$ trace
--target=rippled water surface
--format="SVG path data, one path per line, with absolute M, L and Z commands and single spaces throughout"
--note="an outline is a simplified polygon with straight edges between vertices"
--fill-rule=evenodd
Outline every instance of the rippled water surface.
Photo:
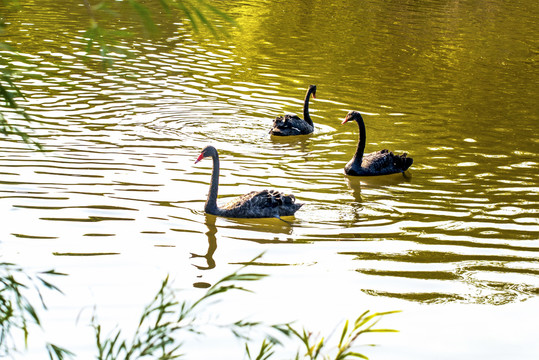
M 129 310 L 128 318 L 149 300 L 166 274 L 174 276 L 177 286 L 194 293 L 262 253 L 254 269 L 272 275 L 254 287 L 257 294 L 235 297 L 227 311 L 247 316 L 297 322 L 322 328 L 370 309 L 377 311 L 400 309 L 403 313 L 383 320 L 384 326 L 398 328 L 402 333 L 372 337 L 381 347 L 364 351 L 374 359 L 535 358 L 539 352 L 530 320 L 538 315 L 539 276 L 539 153 L 537 92 L 538 78 L 538 5 L 531 1 L 502 2 L 450 1 L 399 2 L 371 1 L 247 1 L 219 4 L 242 27 L 219 39 L 193 34 L 189 28 L 154 9 L 161 33 L 133 38 L 119 45 L 131 54 L 117 57 L 111 70 L 104 70 L 100 58 L 86 53 L 83 6 L 28 1 L 18 9 L 3 9 L 7 26 L 1 39 L 21 52 L 12 59 L 25 100 L 19 101 L 35 121 L 29 125 L 7 109 L 1 109 L 10 121 L 27 129 L 46 151 L 38 153 L 15 138 L 0 139 L 1 258 L 39 269 L 52 267 L 71 276 L 59 282 L 66 295 L 52 301 L 61 316 L 49 320 L 59 333 L 73 326 L 79 309 L 97 304 L 106 315 Z M 204 145 L 214 144 L 221 158 L 220 200 L 258 189 L 273 188 L 294 193 L 303 206 L 289 225 L 277 219 L 249 220 L 216 218 L 203 212 L 211 171 L 211 160 L 193 164 Z M 349 109 L 363 112 L 367 129 L 367 153 L 385 148 L 413 156 L 414 164 L 406 175 L 372 179 L 348 178 L 342 168 L 355 152 L 358 133 L 356 124 L 339 125 Z M 310 106 L 316 129 L 313 135 L 277 140 L 267 134 L 275 115 L 302 112 L 303 97 L 309 84 L 317 84 L 317 97 Z M 124 13 L 115 23 L 135 31 L 139 26 L 136 19 Z M 91 351 L 92 339 L 71 341 L 79 352 Z M 192 358 L 205 358 L 204 351 L 195 350 Z

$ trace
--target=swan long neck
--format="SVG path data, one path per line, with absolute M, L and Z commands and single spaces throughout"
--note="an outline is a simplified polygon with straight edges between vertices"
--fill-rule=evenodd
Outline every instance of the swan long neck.
M 220 166 L 219 159 L 217 152 L 212 155 L 213 166 L 211 180 L 210 188 L 205 206 L 205 212 L 216 215 L 218 214 L 220 210 L 217 204 L 219 177 Z
M 366 130 L 364 122 L 362 118 L 361 117 L 358 119 L 356 119 L 359 129 L 359 139 L 356 152 L 354 156 L 354 160 L 353 161 L 357 163 L 361 166 L 362 161 L 362 157 L 363 157 L 366 144 Z
M 304 100 L 304 104 L 303 111 L 304 119 L 309 125 L 314 126 L 313 122 L 309 114 L 309 103 L 310 97 L 315 88 L 311 87 L 310 87 L 307 92 Z

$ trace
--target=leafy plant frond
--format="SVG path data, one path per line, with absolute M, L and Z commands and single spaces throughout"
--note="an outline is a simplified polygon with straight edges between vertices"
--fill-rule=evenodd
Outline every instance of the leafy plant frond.
M 269 342 L 264 339 L 260 347 L 258 354 L 254 357 L 251 356 L 250 351 L 248 344 L 246 344 L 246 353 L 249 359 L 250 360 L 266 360 L 270 358 L 274 353 L 273 348 L 275 346 L 273 343 Z
M 396 330 L 375 328 L 374 327 L 383 316 L 396 313 L 399 311 L 391 311 L 371 314 L 370 311 L 364 311 L 354 322 L 346 321 L 343 327 L 336 345 L 334 348 L 330 346 L 329 338 L 318 337 L 304 329 L 299 331 L 290 326 L 287 327 L 293 337 L 297 338 L 303 346 L 304 351 L 297 351 L 296 359 L 303 358 L 300 354 L 304 354 L 303 357 L 311 360 L 319 359 L 322 355 L 322 359 L 328 359 L 343 360 L 355 358 L 368 359 L 367 356 L 356 351 L 355 348 L 359 346 L 357 343 L 359 335 L 369 332 L 396 332 Z
M 49 359 L 52 360 L 56 359 L 61 360 L 69 358 L 72 358 L 76 355 L 70 351 L 66 349 L 50 343 L 47 343 L 46 346 L 47 352 L 49 356 Z
M 261 280 L 265 274 L 243 272 L 244 267 L 222 278 L 193 301 L 178 301 L 168 276 L 162 282 L 156 294 L 143 309 L 137 327 L 131 336 L 125 337 L 123 331 L 117 327 L 106 334 L 98 321 L 95 308 L 91 320 L 91 325 L 94 330 L 98 360 L 130 360 L 151 358 L 165 360 L 179 358 L 186 355 L 181 352 L 185 339 L 181 332 L 193 334 L 203 334 L 202 326 L 209 325 L 199 321 L 203 312 L 208 311 L 209 299 L 219 299 L 222 294 L 232 290 L 248 291 L 240 282 Z M 326 337 L 314 334 L 304 328 L 299 330 L 290 323 L 271 325 L 258 321 L 239 320 L 227 325 L 216 325 L 228 329 L 239 339 L 245 341 L 245 353 L 249 360 L 268 360 L 276 357 L 278 346 L 286 346 L 279 335 L 300 344 L 294 359 L 329 360 L 368 359 L 367 356 L 357 351 L 359 335 L 366 333 L 396 332 L 396 330 L 375 327 L 381 318 L 397 311 L 372 313 L 366 310 L 353 321 L 346 321 L 334 342 L 331 335 Z M 0 356 L 4 356 L 15 350 L 12 330 L 20 330 L 26 344 L 29 336 L 28 329 L 30 324 L 41 325 L 37 310 L 24 295 L 27 291 L 38 291 L 41 286 L 54 291 L 61 291 L 46 278 L 66 275 L 52 270 L 42 272 L 35 276 L 25 275 L 22 269 L 11 263 L 0 263 Z M 53 344 L 45 344 L 50 360 L 60 360 L 75 357 L 70 351 Z M 265 335 L 259 346 L 253 347 L 249 344 L 253 330 L 264 330 Z M 46 308 L 40 293 L 41 307 Z
M 55 276 L 61 274 L 51 270 L 35 275 L 29 275 L 21 268 L 12 263 L 2 262 L 0 264 L 0 358 L 18 350 L 16 345 L 19 341 L 16 340 L 20 333 L 26 347 L 28 345 L 29 335 L 29 325 L 34 324 L 41 327 L 41 321 L 37 309 L 32 303 L 27 296 L 28 292 L 33 292 L 38 295 L 43 309 L 46 309 L 46 305 L 43 299 L 40 288 L 43 284 L 47 284 L 46 288 L 55 291 L 59 291 L 59 289 L 43 277 L 48 276 Z M 51 360 L 56 359 L 61 360 L 73 356 L 69 351 L 54 344 L 47 344 L 46 348 Z
M 143 22 L 145 29 L 152 33 L 156 33 L 157 31 L 157 27 L 151 16 L 151 14 L 147 7 L 146 7 L 136 0 L 129 0 L 129 3 L 139 16 Z
M 19 97 L 24 99 L 24 96 L 13 80 L 14 73 L 8 66 L 1 69 L 0 78 L 0 98 L 2 98 L 6 107 L 10 109 L 19 116 L 28 122 L 32 122 L 33 120 L 27 112 L 17 103 L 16 98 Z M 8 121 L 4 116 L 2 112 L 0 112 L 0 133 L 5 136 L 16 135 L 25 143 L 35 146 L 37 149 L 42 150 L 42 146 L 37 142 L 31 139 L 30 135 L 11 124 Z

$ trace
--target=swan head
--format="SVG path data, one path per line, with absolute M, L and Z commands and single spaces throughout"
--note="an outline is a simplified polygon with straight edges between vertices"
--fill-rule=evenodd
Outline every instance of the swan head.
M 316 98 L 316 94 L 317 86 L 315 85 L 309 85 L 309 92 L 311 92 L 312 97 L 315 98 Z
M 216 155 L 217 154 L 217 150 L 213 146 L 209 145 L 203 149 L 201 153 L 198 157 L 195 162 L 195 164 L 202 160 L 203 158 L 208 157 L 212 157 Z
M 358 111 L 350 111 L 346 116 L 344 120 L 342 121 L 341 125 L 353 120 L 356 121 L 363 121 L 363 119 L 361 115 Z

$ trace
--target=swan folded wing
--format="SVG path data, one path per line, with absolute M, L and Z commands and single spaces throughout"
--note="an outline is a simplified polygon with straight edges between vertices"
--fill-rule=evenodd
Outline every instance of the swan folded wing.
M 280 135 L 285 136 L 305 134 L 312 132 L 312 128 L 306 121 L 302 119 L 298 116 L 293 114 L 287 114 L 283 116 L 279 116 L 275 118 L 271 132 L 274 135 Z
M 278 127 L 283 128 L 292 127 L 294 122 L 302 119 L 297 116 L 298 115 L 291 114 L 287 114 L 283 116 L 279 116 L 274 119 L 274 127 Z
M 396 155 L 386 149 L 374 153 L 368 154 L 363 157 L 361 167 L 365 169 L 370 173 L 382 175 L 387 174 L 402 172 L 409 168 L 414 160 L 408 158 L 406 153 L 400 155 Z
M 242 217 L 274 217 L 292 215 L 303 205 L 295 203 L 295 199 L 294 195 L 287 195 L 275 190 L 263 190 L 261 191 L 254 191 L 238 197 L 225 204 L 222 209 L 229 211 L 233 210 L 237 211 L 241 208 Z

